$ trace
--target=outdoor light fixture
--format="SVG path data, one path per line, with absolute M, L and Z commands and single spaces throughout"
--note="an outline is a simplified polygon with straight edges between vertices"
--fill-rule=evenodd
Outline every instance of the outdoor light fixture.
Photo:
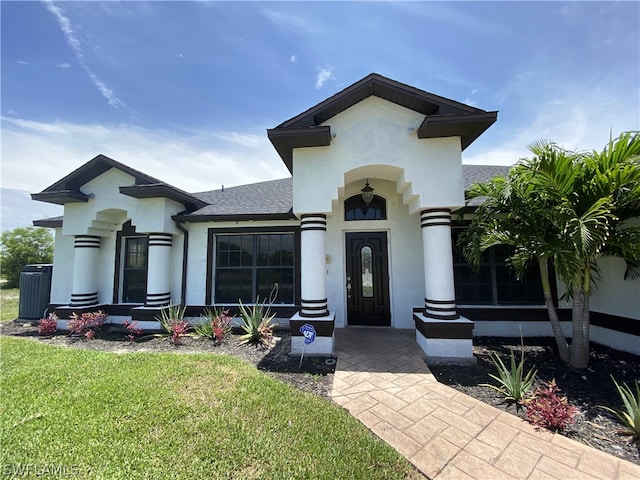
M 362 198 L 366 206 L 368 207 L 372 201 L 374 196 L 374 188 L 373 188 L 369 185 L 368 178 L 364 187 L 361 191 Z

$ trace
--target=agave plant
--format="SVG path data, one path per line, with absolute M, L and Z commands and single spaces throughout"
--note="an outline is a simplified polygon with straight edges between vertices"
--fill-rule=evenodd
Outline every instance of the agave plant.
M 518 403 L 521 402 L 532 387 L 536 379 L 537 370 L 533 367 L 524 375 L 524 350 L 522 349 L 520 361 L 516 363 L 514 352 L 511 349 L 510 360 L 510 367 L 507 367 L 500 357 L 494 353 L 491 354 L 492 362 L 497 369 L 498 375 L 490 374 L 488 375 L 499 383 L 498 385 L 486 384 L 481 384 L 495 390 L 504 395 L 505 399 Z
M 635 395 L 630 386 L 625 384 L 619 385 L 613 376 L 611 377 L 616 387 L 624 406 L 624 410 L 615 410 L 609 407 L 603 406 L 600 407 L 614 414 L 618 418 L 625 428 L 622 433 L 632 436 L 636 441 L 640 441 L 640 386 L 637 380 L 635 380 Z
M 259 296 L 252 307 L 245 306 L 240 300 L 240 312 L 241 316 L 240 327 L 245 333 L 240 336 L 240 344 L 258 343 L 270 348 L 273 335 L 273 331 L 277 324 L 273 322 L 275 315 L 271 313 L 269 308 L 263 304 L 259 303 Z

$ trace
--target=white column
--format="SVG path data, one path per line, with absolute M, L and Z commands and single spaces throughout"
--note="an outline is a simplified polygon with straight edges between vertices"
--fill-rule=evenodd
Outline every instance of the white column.
M 456 310 L 451 231 L 451 215 L 449 209 L 428 209 L 421 212 L 421 222 L 424 259 L 425 291 L 424 316 L 441 320 L 453 320 L 459 318 Z
M 100 237 L 89 235 L 76 235 L 74 243 L 74 264 L 72 284 L 72 292 L 70 302 L 71 307 L 88 307 L 98 304 L 97 278 L 98 272 L 97 266 L 100 249 Z
M 171 234 L 159 232 L 161 233 L 149 233 L 148 244 L 147 291 L 145 305 L 153 307 L 160 306 L 166 306 L 171 302 L 170 279 L 170 267 L 172 240 Z
M 326 255 L 325 251 L 326 225 L 326 214 L 303 214 L 301 219 L 301 310 L 290 319 L 291 336 L 291 353 L 295 355 L 303 352 L 307 355 L 332 355 L 334 342 L 335 313 L 328 310 L 328 303 L 326 295 Z M 301 331 L 312 328 L 315 333 L 315 338 L 311 343 L 307 343 Z
M 307 214 L 301 216 L 301 307 L 300 316 L 307 318 L 323 317 L 328 315 L 328 309 L 326 293 L 326 264 L 325 260 L 326 214 Z

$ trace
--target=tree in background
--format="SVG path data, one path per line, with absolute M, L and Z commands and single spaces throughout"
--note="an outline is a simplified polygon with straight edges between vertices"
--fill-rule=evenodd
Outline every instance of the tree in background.
M 39 227 L 20 227 L 2 233 L 0 237 L 0 270 L 1 274 L 7 281 L 8 288 L 17 288 L 19 284 L 20 273 L 24 266 L 32 264 L 52 263 L 53 257 L 53 247 L 54 243 L 53 238 L 49 230 Z
M 472 265 L 477 265 L 482 252 L 493 245 L 508 245 L 514 249 L 508 260 L 520 277 L 533 261 L 539 264 L 550 321 L 561 358 L 577 369 L 587 368 L 589 358 L 589 299 L 598 275 L 598 257 L 614 255 L 625 260 L 627 267 L 624 278 L 637 278 L 640 271 L 640 226 L 636 223 L 640 213 L 640 132 L 626 132 L 610 142 L 601 152 L 570 153 L 552 142 L 536 142 L 529 147 L 535 157 L 523 160 L 510 169 L 508 177 L 473 186 L 470 192 L 472 198 L 482 198 L 486 201 L 479 207 L 468 231 L 461 239 L 465 257 Z M 557 274 L 563 280 L 572 303 L 572 338 L 570 350 L 560 327 L 552 301 L 548 277 L 549 260 L 554 262 Z

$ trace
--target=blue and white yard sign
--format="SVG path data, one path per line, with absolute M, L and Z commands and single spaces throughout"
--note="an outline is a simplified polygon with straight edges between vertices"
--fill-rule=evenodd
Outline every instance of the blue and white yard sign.
M 311 325 L 309 324 L 305 324 L 300 327 L 299 331 L 304 337 L 304 342 L 305 344 L 309 344 L 313 342 L 315 340 L 316 334 L 315 328 Z

